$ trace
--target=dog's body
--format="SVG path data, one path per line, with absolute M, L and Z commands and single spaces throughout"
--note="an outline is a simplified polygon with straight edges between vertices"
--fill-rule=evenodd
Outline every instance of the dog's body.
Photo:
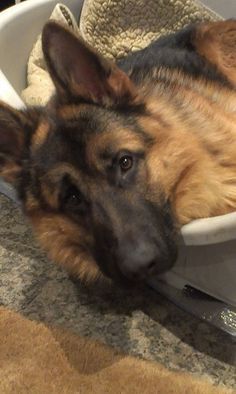
M 211 50 L 211 45 L 216 51 L 215 62 L 211 64 L 200 55 L 201 48 L 200 29 L 196 33 L 196 27 L 189 27 L 183 31 L 163 39 L 159 40 L 143 51 L 130 56 L 119 64 L 131 78 L 140 88 L 145 99 L 146 107 L 150 108 L 151 118 L 143 120 L 144 128 L 153 132 L 158 141 L 153 150 L 152 162 L 150 165 L 168 197 L 171 201 L 175 216 L 179 224 L 184 224 L 196 218 L 216 216 L 235 210 L 236 202 L 236 93 L 234 88 L 236 81 L 236 43 L 234 40 L 235 50 L 235 60 L 230 53 L 225 61 L 235 61 L 235 79 L 230 81 L 227 77 L 227 73 L 221 73 L 217 62 L 223 62 L 223 56 L 217 50 L 216 45 L 212 40 L 206 50 L 206 56 Z M 225 33 L 233 43 L 232 27 L 236 28 L 236 23 L 229 23 L 228 28 Z M 217 30 L 222 24 L 212 24 L 214 37 L 217 42 Z M 161 132 L 159 125 L 163 121 Z M 228 64 L 228 75 L 230 69 Z
M 17 112 L 4 105 L 0 106 L 0 131 L 1 175 L 17 187 L 26 214 L 30 219 L 41 243 L 52 258 L 80 277 L 96 277 L 98 270 L 97 263 L 103 273 L 116 279 L 141 279 L 167 269 L 176 260 L 176 247 L 175 242 L 176 228 L 196 218 L 215 216 L 234 211 L 236 206 L 236 22 L 228 21 L 189 27 L 183 31 L 159 40 L 148 48 L 119 61 L 117 66 L 101 58 L 71 33 L 52 22 L 46 25 L 43 34 L 43 48 L 49 71 L 58 92 L 45 109 L 30 109 L 25 112 Z

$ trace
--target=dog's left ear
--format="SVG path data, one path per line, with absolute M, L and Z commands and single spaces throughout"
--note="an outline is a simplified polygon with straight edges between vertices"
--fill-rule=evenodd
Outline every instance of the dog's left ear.
M 122 71 L 113 63 L 99 55 L 72 32 L 58 24 L 51 21 L 45 25 L 42 35 L 42 42 L 43 50 L 48 69 L 60 97 L 69 100 L 78 100 L 78 98 L 88 101 L 108 106 L 111 105 L 122 105 L 130 103 L 135 103 L 137 99 L 137 93 L 135 87 L 127 75 Z
M 206 59 L 216 67 L 235 87 L 236 85 L 236 20 L 227 20 L 218 22 L 204 23 L 197 26 L 193 38 L 193 43 L 197 51 L 200 55 Z

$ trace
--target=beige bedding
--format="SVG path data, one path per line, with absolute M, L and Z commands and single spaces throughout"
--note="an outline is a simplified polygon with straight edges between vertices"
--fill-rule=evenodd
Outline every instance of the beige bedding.
M 220 17 L 198 2 L 193 0 L 85 0 L 82 10 L 80 21 L 77 22 L 67 7 L 61 4 L 57 4 L 50 18 L 64 24 L 80 34 L 88 42 L 101 53 L 110 59 L 115 59 L 125 55 L 132 51 L 144 48 L 151 42 L 162 35 L 179 29 L 190 23 L 205 20 L 215 20 Z M 45 104 L 53 93 L 54 88 L 46 68 L 43 56 L 40 36 L 34 46 L 29 58 L 27 74 L 27 87 L 22 93 L 22 97 L 26 104 L 33 105 L 38 105 Z

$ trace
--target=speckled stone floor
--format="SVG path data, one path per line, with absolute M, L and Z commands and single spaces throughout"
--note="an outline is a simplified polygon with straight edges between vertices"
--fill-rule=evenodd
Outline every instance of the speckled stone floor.
M 29 318 L 68 328 L 82 335 L 95 338 L 106 343 L 117 347 L 131 354 L 140 356 L 146 359 L 160 361 L 169 368 L 189 371 L 198 376 L 206 376 L 216 383 L 222 383 L 229 387 L 236 387 L 236 344 L 227 336 L 201 321 L 196 319 L 180 310 L 156 293 L 148 289 L 125 291 L 114 287 L 105 288 L 99 285 L 88 288 L 69 279 L 66 273 L 45 258 L 39 250 L 32 238 L 31 232 L 19 209 L 4 197 L 0 195 L 0 304 L 20 312 Z

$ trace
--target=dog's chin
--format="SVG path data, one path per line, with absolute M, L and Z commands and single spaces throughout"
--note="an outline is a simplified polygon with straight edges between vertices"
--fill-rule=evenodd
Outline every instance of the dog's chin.
M 130 278 L 122 273 L 118 266 L 114 266 L 113 265 L 112 270 L 110 270 L 102 273 L 110 280 L 116 285 L 125 289 L 145 286 L 149 279 L 161 275 L 166 272 L 172 268 L 174 264 L 174 260 L 173 260 L 161 266 L 155 270 L 154 270 L 152 274 L 148 275 L 142 277 Z
M 102 273 L 107 279 L 112 281 L 114 284 L 120 286 L 118 287 L 126 288 L 135 287 L 137 282 L 133 281 L 124 275 L 116 265 L 113 265 L 112 268 L 110 264 L 109 267 L 110 268 L 104 267 L 104 265 L 99 267 Z

